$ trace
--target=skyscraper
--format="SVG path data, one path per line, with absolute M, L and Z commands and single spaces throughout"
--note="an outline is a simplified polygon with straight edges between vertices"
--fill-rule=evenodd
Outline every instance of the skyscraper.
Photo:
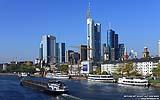
M 103 62 L 105 58 L 106 47 L 106 43 L 102 44 L 102 50 Z
M 87 52 L 87 60 L 93 60 L 93 57 L 95 56 L 94 53 L 94 49 L 93 51 L 94 47 L 94 21 L 91 17 L 90 7 L 90 3 L 87 11 L 87 48 L 89 48 Z
M 109 59 L 113 61 L 118 60 L 119 56 L 118 58 L 119 53 L 118 44 L 118 34 L 115 34 L 115 30 L 114 32 L 112 29 L 108 29 L 110 30 L 107 30 L 107 46 L 109 49 Z
M 55 36 L 47 35 L 43 35 L 41 40 L 40 47 L 40 51 L 39 49 L 40 55 L 39 54 L 40 58 L 40 59 L 44 60 L 46 64 L 53 63 L 55 63 L 56 59 L 55 60 L 56 56 L 56 37 Z
M 119 59 L 122 60 L 123 60 L 124 54 L 125 49 L 124 44 L 119 44 Z
M 99 23 L 94 23 L 94 21 L 91 16 L 90 7 L 90 3 L 87 11 L 87 49 L 88 47 L 87 56 L 87 60 L 93 60 L 93 62 L 94 64 L 98 62 L 100 60 L 101 56 L 101 24 Z
M 87 45 L 81 45 L 80 48 L 80 57 L 81 61 L 86 61 L 87 59 Z
M 59 43 L 56 43 L 56 63 L 59 63 L 60 61 L 60 52 Z
M 160 58 L 160 39 L 158 42 L 158 55 Z
M 60 63 L 65 63 L 65 43 L 61 43 L 60 46 Z
M 65 43 L 56 43 L 56 63 L 65 63 Z
M 100 23 L 96 23 L 94 27 L 95 38 L 93 39 L 95 39 L 94 42 L 95 43 L 94 46 L 95 46 L 94 49 L 95 53 L 94 51 L 95 55 L 95 60 L 94 58 L 95 62 L 100 62 L 101 58 L 101 24 Z
M 67 63 L 71 64 L 72 63 L 73 63 L 71 54 L 75 52 L 72 50 L 67 50 L 66 53 L 65 57 L 67 58 L 65 59 Z

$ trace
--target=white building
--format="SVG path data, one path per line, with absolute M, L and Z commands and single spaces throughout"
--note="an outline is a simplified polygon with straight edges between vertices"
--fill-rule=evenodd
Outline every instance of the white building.
M 138 72 L 140 74 L 144 76 L 149 75 L 153 74 L 152 73 L 153 68 L 156 68 L 158 63 L 154 63 L 153 61 L 148 61 L 146 62 L 137 62 L 136 65 L 136 69 Z
M 110 74 L 115 73 L 116 73 L 116 72 L 119 67 L 119 63 L 115 63 L 117 64 L 101 64 L 101 72 L 105 71 Z
M 106 72 L 111 74 L 116 72 L 118 68 L 123 67 L 123 64 L 126 63 L 133 62 L 133 69 L 134 67 L 136 71 L 137 70 L 139 74 L 143 75 L 144 76 L 151 75 L 153 74 L 152 70 L 154 69 L 152 68 L 156 68 L 158 63 L 160 62 L 160 57 L 155 57 L 157 58 L 143 59 L 131 60 L 126 62 L 118 63 L 103 64 L 101 64 L 101 72 L 106 71 Z
M 79 75 L 80 71 L 79 67 L 80 69 L 80 65 L 69 65 L 69 70 L 68 71 L 70 75 Z
M 82 61 L 81 64 L 81 74 L 88 74 L 93 71 L 92 65 L 90 61 Z
M 160 39 L 158 42 L 158 55 L 160 58 Z
M 43 35 L 41 40 L 40 47 L 40 54 L 39 52 L 40 56 L 39 54 L 40 59 L 44 60 L 46 64 L 47 62 L 47 64 L 50 63 L 54 63 L 56 60 L 56 37 L 49 35 Z

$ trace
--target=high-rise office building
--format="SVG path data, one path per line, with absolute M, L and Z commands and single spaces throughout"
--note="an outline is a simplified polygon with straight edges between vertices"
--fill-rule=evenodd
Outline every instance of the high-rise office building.
M 60 46 L 60 63 L 65 63 L 65 43 L 61 43 Z
M 125 49 L 124 44 L 119 44 L 119 60 L 123 60 L 124 54 Z
M 94 23 L 94 20 L 92 19 L 90 9 L 90 4 L 87 11 L 87 49 L 88 47 L 87 54 L 87 60 L 93 60 L 93 62 L 94 64 L 100 60 L 101 56 L 101 24 L 99 23 Z
M 118 42 L 118 34 L 115 34 L 114 41 L 115 54 L 115 60 L 118 60 L 119 59 L 119 55 Z
M 119 55 L 118 41 L 118 34 L 115 34 L 115 31 L 111 30 L 113 29 L 108 29 L 110 30 L 107 30 L 107 46 L 109 49 L 109 56 L 110 58 L 109 59 L 113 61 L 120 59 L 119 58 L 118 54 Z
M 59 63 L 65 63 L 65 43 L 56 43 L 56 62 Z
M 103 62 L 105 58 L 106 47 L 106 43 L 102 44 L 102 50 Z
M 95 55 L 95 60 L 94 58 L 95 62 L 100 62 L 101 58 L 101 24 L 100 23 L 96 23 L 94 27 L 94 32 L 95 36 L 94 40 L 95 38 L 94 43 L 95 43 L 94 45 L 95 47 L 94 49 L 95 53 L 94 51 Z
M 133 50 L 131 50 L 129 54 L 129 58 L 132 59 L 138 58 L 137 57 L 137 52 L 136 52 Z
M 80 48 L 80 57 L 81 61 L 86 61 L 87 59 L 87 45 L 81 45 Z
M 75 51 L 71 50 L 67 50 L 66 53 L 65 57 L 66 57 L 65 61 L 70 64 L 74 62 L 72 62 L 72 58 L 71 54 Z
M 158 42 L 158 55 L 160 58 L 160 39 Z
M 59 63 L 60 61 L 60 52 L 59 43 L 56 43 L 56 63 Z
M 40 47 L 40 51 L 39 49 L 40 55 L 39 53 L 40 59 L 45 60 L 43 61 L 47 64 L 51 63 L 55 63 L 56 61 L 56 37 L 55 36 L 47 35 L 43 35 L 41 40 Z

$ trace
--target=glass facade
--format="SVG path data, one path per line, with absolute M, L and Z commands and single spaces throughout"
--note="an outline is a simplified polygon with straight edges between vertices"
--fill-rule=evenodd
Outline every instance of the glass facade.
M 109 47 L 109 52 L 110 50 L 109 56 L 110 54 L 109 58 L 110 57 L 109 59 L 113 61 L 116 60 L 120 59 L 119 58 L 118 54 L 119 56 L 118 42 L 118 34 L 116 34 L 114 33 L 116 32 L 111 29 L 110 28 L 107 32 L 107 47 Z
M 49 35 L 43 35 L 41 40 L 40 47 L 40 52 L 39 50 L 40 54 L 39 57 L 40 55 L 40 59 L 44 60 L 46 64 L 50 63 L 54 63 L 55 62 L 56 54 L 55 56 L 56 52 L 56 37 Z
M 95 53 L 94 51 L 95 55 L 95 62 L 99 62 L 101 59 L 101 24 L 97 23 L 96 23 L 94 27 L 95 38 L 94 43 L 95 48 L 94 49 Z
M 123 58 L 125 49 L 124 44 L 119 44 L 119 59 L 122 60 Z
M 61 63 L 65 63 L 65 43 L 61 43 L 60 50 L 60 61 Z

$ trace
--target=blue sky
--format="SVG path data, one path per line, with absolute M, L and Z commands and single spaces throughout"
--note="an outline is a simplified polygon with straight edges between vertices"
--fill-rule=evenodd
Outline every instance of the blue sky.
M 73 45 L 86 44 L 86 12 L 88 4 L 88 0 L 0 0 L 0 47 L 1 45 L 0 52 L 0 62 L 3 62 L 15 59 L 22 60 L 26 59 L 27 60 L 32 60 L 38 57 L 38 52 L 40 39 L 43 34 L 51 34 L 57 36 L 57 42 L 66 42 L 67 46 Z M 147 46 L 152 55 L 157 55 L 157 42 L 160 38 L 160 5 L 159 7 L 160 1 L 158 0 L 90 0 L 91 4 L 91 11 L 93 19 L 97 22 L 100 22 L 102 25 L 102 43 L 106 42 L 106 34 L 109 22 L 113 23 L 112 24 L 112 28 L 119 34 L 120 43 L 124 43 L 127 46 L 128 50 L 133 49 L 138 52 L 138 56 L 142 56 L 144 46 Z

